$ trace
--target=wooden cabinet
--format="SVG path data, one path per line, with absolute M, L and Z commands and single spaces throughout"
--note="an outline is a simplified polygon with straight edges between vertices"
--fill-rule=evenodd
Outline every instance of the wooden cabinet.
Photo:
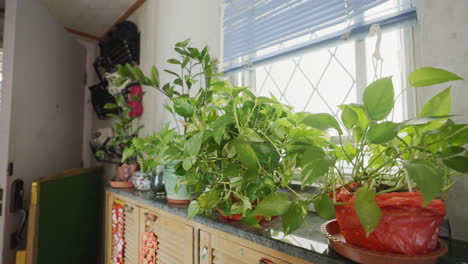
M 106 264 L 146 264 L 145 259 L 155 259 L 157 264 L 311 264 L 311 263 L 238 237 L 186 219 L 162 210 L 145 205 L 114 193 L 108 191 L 107 196 L 106 225 Z M 124 243 L 122 261 L 118 262 L 119 251 L 115 251 L 115 243 L 119 242 L 119 234 L 112 231 L 118 230 L 121 222 L 124 226 L 122 236 Z M 115 210 L 120 210 L 121 214 L 116 214 Z M 123 217 L 120 221 L 117 217 Z
M 106 219 L 106 259 L 107 263 L 120 264 L 138 264 L 139 262 L 138 256 L 139 246 L 139 207 L 133 203 L 123 199 L 116 198 L 108 194 L 107 198 Z

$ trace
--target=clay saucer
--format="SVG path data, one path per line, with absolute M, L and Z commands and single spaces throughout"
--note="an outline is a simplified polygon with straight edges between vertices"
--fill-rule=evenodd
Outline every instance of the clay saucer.
M 134 184 L 130 181 L 119 181 L 109 180 L 109 182 L 110 186 L 114 188 L 123 189 L 134 188 Z
M 371 250 L 351 245 L 346 242 L 340 231 L 338 223 L 335 219 L 327 222 L 322 225 L 321 228 L 322 233 L 328 238 L 330 246 L 339 254 L 349 259 L 359 263 L 368 264 L 435 264 L 439 258 L 447 253 L 448 248 L 445 242 L 439 239 L 437 249 L 431 253 L 411 256 L 407 255 L 386 253 Z

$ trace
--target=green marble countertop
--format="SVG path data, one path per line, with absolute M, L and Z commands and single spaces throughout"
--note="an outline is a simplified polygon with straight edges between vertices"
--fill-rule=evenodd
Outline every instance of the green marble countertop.
M 325 221 L 315 214 L 311 212 L 302 227 L 289 235 L 285 236 L 282 229 L 279 219 L 273 221 L 265 225 L 260 229 L 252 228 L 244 226 L 238 221 L 230 221 L 221 217 L 216 213 L 211 216 L 197 216 L 191 220 L 199 223 L 273 249 L 317 264 L 328 263 L 355 263 L 339 255 L 328 246 L 328 241 L 322 234 L 320 228 Z M 176 205 L 168 204 L 165 198 L 158 198 L 150 191 L 143 192 L 132 189 L 118 189 L 107 187 L 107 190 L 131 199 L 174 214 L 183 217 L 187 217 L 187 206 Z M 468 264 L 468 242 L 451 239 L 445 239 L 448 245 L 449 249 L 448 253 L 439 259 L 438 263 L 457 264 Z

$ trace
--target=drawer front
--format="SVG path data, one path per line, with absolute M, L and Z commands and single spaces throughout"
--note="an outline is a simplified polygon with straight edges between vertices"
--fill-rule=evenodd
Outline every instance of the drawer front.
M 148 253 L 150 249 L 144 249 L 143 246 L 147 243 L 144 238 L 150 236 L 152 241 L 156 240 L 157 245 L 155 252 L 156 264 L 193 264 L 193 239 L 194 241 L 193 227 L 190 226 L 178 221 L 148 210 L 141 209 L 140 216 L 140 225 L 141 229 L 140 240 L 141 240 L 140 255 L 143 257 L 145 253 Z
M 237 243 L 217 236 L 212 236 L 212 254 L 213 264 L 292 264 L 273 257 L 253 249 L 249 248 Z

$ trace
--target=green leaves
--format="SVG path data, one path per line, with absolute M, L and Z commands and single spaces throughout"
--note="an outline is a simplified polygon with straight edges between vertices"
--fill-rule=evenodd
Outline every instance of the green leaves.
M 464 79 L 455 74 L 438 68 L 427 67 L 425 68 L 421 68 L 414 71 L 410 74 L 409 79 L 410 84 L 415 87 L 424 87 L 456 80 L 462 80 Z
M 194 108 L 192 104 L 188 99 L 184 98 L 177 98 L 173 100 L 173 106 L 176 113 L 183 117 L 184 117 L 188 118 L 193 116 L 194 112 Z
M 329 170 L 329 168 L 333 166 L 335 161 L 333 157 L 326 155 L 324 151 L 320 147 L 312 145 L 312 146 L 308 147 L 304 154 L 301 156 L 302 170 L 301 178 L 302 182 L 302 187 L 313 182 L 318 178 L 326 174 Z
M 452 114 L 451 113 L 451 89 L 450 87 L 433 97 L 425 104 L 423 108 L 419 114 L 419 117 L 440 116 L 444 116 Z
M 115 104 L 111 103 L 107 103 L 104 105 L 104 109 L 114 109 L 119 107 Z
M 246 140 L 241 137 L 237 137 L 237 138 L 233 140 L 233 143 L 237 153 L 239 159 L 244 166 L 248 169 L 252 170 L 256 170 L 258 169 L 259 161 L 257 156 L 254 150 L 250 144 Z
M 424 200 L 424 206 L 428 204 L 432 200 L 437 197 L 438 197 L 441 191 L 443 183 L 443 172 L 436 168 L 435 168 L 433 163 L 427 160 L 421 159 L 416 159 L 411 161 L 404 164 L 404 166 L 409 176 L 413 179 L 417 186 L 417 187 L 422 193 Z
M 285 236 L 293 232 L 299 228 L 302 224 L 307 216 L 309 212 L 308 207 L 308 203 L 304 201 L 294 201 L 290 206 L 286 212 L 282 217 L 283 227 L 284 233 Z
M 156 87 L 159 87 L 160 85 L 159 71 L 158 70 L 154 65 L 151 69 L 151 79 L 153 83 Z
M 207 131 L 200 131 L 187 140 L 184 145 L 184 152 L 190 156 L 192 157 L 197 156 L 200 150 L 202 144 L 207 137 L 209 132 Z
M 374 191 L 370 189 L 366 186 L 359 188 L 355 198 L 354 205 L 358 218 L 366 233 L 366 236 L 368 236 L 374 231 L 378 224 L 380 220 L 381 216 L 381 211 L 375 201 L 375 195 Z
M 371 120 L 378 121 L 385 119 L 391 112 L 393 108 L 394 104 L 394 91 L 392 82 L 391 77 L 380 79 L 372 83 L 366 88 L 364 92 L 363 97 L 364 106 L 368 116 Z
M 221 141 L 225 133 L 226 126 L 232 123 L 234 123 L 234 120 L 229 116 L 225 114 L 226 115 L 223 115 L 217 119 L 212 123 L 213 133 L 213 138 L 218 145 L 222 144 L 221 143 Z
M 126 148 L 123 152 L 122 156 L 122 160 L 120 161 L 125 162 L 134 154 L 134 149 L 130 148 Z
M 197 201 L 196 200 L 192 200 L 188 208 L 188 218 L 189 220 L 196 216 L 200 211 L 200 207 Z
M 344 125 L 347 129 L 350 129 L 354 127 L 358 122 L 358 116 L 356 112 L 349 107 L 343 106 L 339 107 L 342 109 L 341 119 Z
M 443 163 L 448 167 L 459 172 L 464 173 L 468 173 L 468 157 L 462 156 L 455 156 L 443 160 Z
M 369 143 L 374 144 L 383 144 L 388 142 L 395 138 L 397 136 L 400 124 L 399 123 L 395 123 L 388 121 L 380 123 L 371 123 L 369 130 L 367 135 Z
M 216 207 L 218 201 L 220 200 L 219 193 L 216 189 L 212 189 L 200 195 L 197 199 L 199 207 L 204 210 L 210 210 Z
M 283 215 L 289 208 L 291 203 L 288 199 L 287 195 L 283 193 L 276 192 L 272 193 L 263 199 L 255 208 L 253 214 L 256 216 L 274 216 Z
M 274 170 L 278 165 L 280 160 L 280 156 L 271 144 L 267 143 L 253 143 L 252 146 L 261 164 L 267 168 L 271 170 Z
M 343 134 L 339 124 L 334 117 L 329 114 L 325 113 L 320 113 L 318 114 L 310 114 L 305 117 L 302 122 L 302 123 L 314 128 L 322 130 L 333 128 L 339 132 L 339 134 Z
M 324 193 L 320 195 L 316 201 L 314 201 L 314 206 L 316 211 L 318 215 L 324 219 L 329 220 L 335 218 L 335 209 L 333 201 L 328 195 L 327 193 Z

